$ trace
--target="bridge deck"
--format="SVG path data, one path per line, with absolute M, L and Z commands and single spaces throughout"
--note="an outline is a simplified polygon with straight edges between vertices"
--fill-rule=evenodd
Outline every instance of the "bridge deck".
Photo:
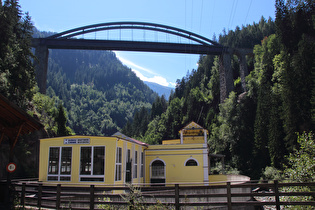
M 105 40 L 78 39 L 59 39 L 37 38 L 32 39 L 32 47 L 43 45 L 50 49 L 79 49 L 102 50 L 107 50 L 130 51 L 155 52 L 177 53 L 194 54 L 213 54 L 218 55 L 227 50 L 221 46 L 208 46 L 196 44 L 169 43 L 161 42 L 155 42 L 133 41 Z

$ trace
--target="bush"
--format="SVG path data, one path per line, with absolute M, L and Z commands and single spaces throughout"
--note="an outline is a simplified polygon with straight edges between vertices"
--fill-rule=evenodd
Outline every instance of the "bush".
M 285 167 L 285 169 L 283 173 L 285 178 L 291 181 L 298 182 L 314 182 L 315 180 L 315 157 L 314 159 L 315 149 L 314 134 L 310 132 L 311 133 L 303 133 L 302 135 L 298 135 L 298 139 L 297 140 L 299 147 L 294 150 L 294 152 L 289 155 L 287 159 L 288 159 L 288 163 Z
M 281 178 L 281 171 L 280 171 L 277 169 L 273 167 L 269 166 L 268 166 L 264 169 L 263 173 L 263 177 L 262 175 L 261 180 L 280 180 Z
M 304 133 L 299 135 L 297 141 L 299 145 L 299 148 L 295 149 L 294 152 L 287 157 L 289 163 L 285 166 L 285 170 L 283 172 L 284 178 L 291 182 L 315 182 L 315 157 L 314 159 L 315 150 L 314 133 Z M 288 196 L 280 200 L 285 201 L 314 201 L 314 198 L 311 196 Z M 281 190 L 287 192 L 309 192 L 314 190 L 307 186 L 303 187 L 286 187 Z M 310 206 L 308 207 L 306 206 L 294 206 L 294 209 L 314 209 Z M 285 208 L 291 208 L 290 207 Z

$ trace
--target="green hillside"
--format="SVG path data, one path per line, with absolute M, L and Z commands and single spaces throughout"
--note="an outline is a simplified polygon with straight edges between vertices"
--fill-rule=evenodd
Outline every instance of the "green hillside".
M 68 125 L 76 134 L 85 135 L 111 135 L 125 125 L 128 120 L 132 119 L 134 112 L 142 107 L 150 109 L 153 102 L 157 95 L 134 74 L 130 69 L 125 66 L 118 60 L 113 52 L 105 51 L 60 50 L 50 50 L 49 55 L 49 59 L 47 91 L 47 95 L 52 96 L 58 96 L 66 109 L 68 114 Z
M 247 56 L 247 66 L 250 73 L 246 78 L 247 92 L 243 91 L 240 83 L 239 60 L 236 55 L 232 56 L 232 64 L 234 83 L 234 89 L 224 103 L 220 103 L 219 57 L 210 55 L 200 57 L 198 68 L 177 81 L 175 92 L 171 95 L 164 112 L 151 118 L 145 118 L 141 121 L 139 117 L 128 123 L 124 130 L 126 135 L 130 135 L 149 143 L 159 144 L 162 140 L 179 138 L 177 131 L 191 121 L 195 121 L 210 131 L 210 136 L 208 141 L 211 153 L 225 155 L 228 173 L 240 173 L 248 175 L 255 179 L 259 179 L 263 174 L 265 168 L 272 167 L 281 170 L 286 162 L 285 156 L 293 152 L 298 145 L 297 140 L 298 133 L 314 131 L 315 125 L 314 105 L 315 75 L 314 8 L 314 1 L 299 1 L 295 3 L 289 2 L 277 1 L 276 8 L 277 13 L 275 21 L 262 18 L 259 23 L 238 27 L 233 31 L 224 31 L 219 37 L 219 43 L 229 47 L 253 49 L 253 56 Z M 147 125 L 146 129 L 135 133 L 133 128 L 142 127 L 144 121 Z M 223 172 L 221 166 L 212 165 L 212 171 Z M 156 111 L 153 106 L 151 112 Z

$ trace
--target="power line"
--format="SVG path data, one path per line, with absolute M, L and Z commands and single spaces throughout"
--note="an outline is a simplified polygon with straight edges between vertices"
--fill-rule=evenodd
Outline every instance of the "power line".
M 236 0 L 236 3 L 235 0 L 233 0 L 232 11 L 231 9 L 229 24 L 228 28 L 233 25 L 233 23 L 235 16 L 237 8 L 238 2 L 238 0 Z
M 195 1 L 191 0 L 191 31 L 193 31 L 193 13 L 194 15 L 193 6 L 193 2 Z
M 237 11 L 238 0 L 236 0 L 236 2 L 233 15 L 231 25 L 233 25 L 233 22 L 235 17 L 236 9 Z
M 247 19 L 252 3 L 252 0 L 250 2 L 249 8 L 248 6 L 248 9 L 244 23 L 245 26 Z
M 187 30 L 186 22 L 187 20 L 187 0 L 185 0 L 185 30 Z M 187 63 L 186 54 L 185 55 L 185 71 L 186 69 Z
M 234 8 L 235 2 L 235 0 L 233 0 L 233 2 L 230 14 L 228 26 L 228 31 L 229 31 L 231 20 Z
M 203 105 L 199 114 L 199 116 L 197 122 L 198 124 L 199 122 L 199 120 L 201 116 L 203 109 Z
M 210 33 L 208 34 L 212 34 L 211 33 L 213 22 L 214 17 L 215 5 L 215 0 L 213 2 L 212 15 L 210 23 Z M 211 4 L 210 3 L 210 5 L 211 5 Z
M 203 0 L 202 0 L 201 5 L 200 19 L 200 22 L 199 33 L 201 33 L 202 22 L 203 8 Z
M 185 16 L 185 30 L 187 30 L 186 22 L 187 20 L 187 11 L 186 13 L 187 7 L 187 0 L 185 0 L 185 12 L 184 10 Z

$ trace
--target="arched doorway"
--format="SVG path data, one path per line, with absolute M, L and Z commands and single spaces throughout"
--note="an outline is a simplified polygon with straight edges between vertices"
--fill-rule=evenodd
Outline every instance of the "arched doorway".
M 157 159 L 159 160 L 154 160 L 151 164 L 151 178 L 150 180 L 152 184 L 161 183 L 161 185 L 165 185 L 165 165 L 164 161 Z

